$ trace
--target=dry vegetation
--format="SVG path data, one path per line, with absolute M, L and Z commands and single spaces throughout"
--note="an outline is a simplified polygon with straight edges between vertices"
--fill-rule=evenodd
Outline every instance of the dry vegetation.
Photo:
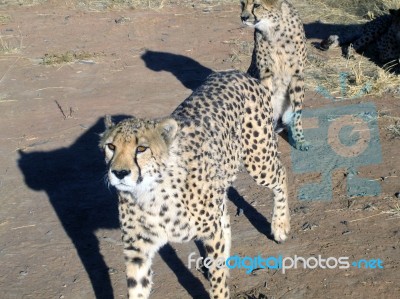
M 87 60 L 91 58 L 99 55 L 95 53 L 81 52 L 79 52 L 67 51 L 67 52 L 59 54 L 45 54 L 43 58 L 42 56 L 42 60 L 41 64 L 46 65 L 51 65 L 67 63 L 71 63 L 77 61 L 89 61 Z
M 345 97 L 356 97 L 367 93 L 371 95 L 380 95 L 385 92 L 392 92 L 400 96 L 400 75 L 393 74 L 392 70 L 396 67 L 398 68 L 398 62 L 394 61 L 388 63 L 381 68 L 367 58 L 356 54 L 354 59 L 346 59 L 342 57 L 339 50 L 328 59 L 317 49 L 313 45 L 309 44 L 309 54 L 308 58 L 309 64 L 306 73 L 308 88 L 312 90 L 327 91 L 334 98 L 339 100 Z M 305 1 L 296 1 L 296 5 L 303 16 L 312 16 L 312 18 L 326 24 L 334 24 L 347 25 L 362 24 L 375 17 L 386 13 L 391 8 L 400 8 L 400 1 L 396 0 L 309 0 Z M 344 84 L 339 84 L 340 75 L 346 73 L 346 80 Z M 342 93 L 345 85 L 345 94 Z
M 342 57 L 340 51 L 335 52 L 328 60 L 313 44 L 309 43 L 308 67 L 306 73 L 307 89 L 324 93 L 328 93 L 331 97 L 336 99 L 349 98 L 365 94 L 380 95 L 385 92 L 391 92 L 400 96 L 400 76 L 392 73 L 394 67 L 399 68 L 398 61 L 391 62 L 381 68 L 367 58 L 360 55 L 355 55 L 355 59 L 346 59 Z M 319 21 L 325 24 L 334 24 L 349 25 L 362 24 L 375 17 L 387 13 L 389 8 L 400 8 L 400 0 L 292 0 L 302 15 L 306 22 Z M 238 4 L 240 0 L 200 0 L 196 1 L 186 0 L 65 0 L 65 5 L 78 9 L 85 9 L 97 11 L 107 9 L 124 9 L 128 8 L 139 9 L 162 9 L 163 7 L 188 6 L 200 8 L 213 7 L 223 4 Z M 246 70 L 245 66 L 251 58 L 252 43 L 238 39 L 222 42 L 231 44 L 232 51 L 230 58 L 233 64 L 238 68 Z M 11 5 L 31 5 L 47 3 L 55 3 L 56 0 L 0 0 L 0 7 Z M 43 64 L 50 64 L 70 61 L 76 59 L 71 55 L 54 55 L 43 59 Z M 15 52 L 15 47 L 10 46 L 6 39 L 0 37 L 1 52 L 6 53 Z M 0 23 L 6 23 L 10 20 L 5 15 L 0 17 Z M 346 83 L 338 84 L 340 77 L 346 74 Z M 327 35 L 333 33 L 327 31 Z

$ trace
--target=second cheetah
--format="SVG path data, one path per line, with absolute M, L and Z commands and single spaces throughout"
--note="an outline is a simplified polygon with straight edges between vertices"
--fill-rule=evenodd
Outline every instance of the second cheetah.
M 291 4 L 284 0 L 241 0 L 242 9 L 241 19 L 244 24 L 255 29 L 254 36 L 254 48 L 248 73 L 262 82 L 272 93 L 272 102 L 274 113 L 274 125 L 277 132 L 281 131 L 284 127 L 288 128 L 289 141 L 296 148 L 302 150 L 308 150 L 310 145 L 304 138 L 301 116 L 304 97 L 304 78 L 303 73 L 306 60 L 306 41 L 303 25 L 297 12 Z

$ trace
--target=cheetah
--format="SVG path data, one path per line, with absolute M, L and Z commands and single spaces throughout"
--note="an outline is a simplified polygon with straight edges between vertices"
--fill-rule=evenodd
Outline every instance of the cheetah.
M 390 9 L 388 14 L 378 17 L 362 26 L 358 31 L 353 32 L 348 35 L 344 34 L 342 36 L 334 35 L 329 36 L 329 37 L 321 42 L 320 49 L 325 50 L 339 46 L 347 46 L 352 43 L 353 48 L 356 52 L 360 53 L 376 41 L 376 49 L 378 53 L 378 60 L 382 63 L 386 63 L 393 60 L 400 60 L 400 9 Z M 345 56 L 352 57 L 349 48 L 345 49 Z
M 271 224 L 271 230 L 276 241 L 283 242 L 290 232 L 290 215 L 288 207 L 286 173 L 278 155 L 276 135 L 274 131 L 270 91 L 249 75 L 235 70 L 213 74 L 167 118 L 152 120 L 129 118 L 115 125 L 110 117 L 106 117 L 106 130 L 101 136 L 100 147 L 104 152 L 107 165 L 109 184 L 116 188 L 119 199 L 119 216 L 125 257 L 128 292 L 128 298 L 149 298 L 152 282 L 151 261 L 158 249 L 168 242 L 185 242 L 195 239 L 203 241 L 206 254 L 216 260 L 227 259 L 230 253 L 231 241 L 230 218 L 227 212 L 227 191 L 233 182 L 242 163 L 258 185 L 264 186 L 274 191 L 274 205 Z M 209 292 L 211 298 L 229 298 L 228 268 L 213 265 L 208 269 L 211 288 Z
M 304 70 L 306 58 L 306 39 L 303 24 L 295 8 L 288 2 L 284 0 L 241 0 L 241 21 L 247 26 L 254 28 L 254 47 L 250 66 L 247 73 L 260 80 L 272 93 L 272 102 L 274 113 L 274 128 L 279 133 L 284 127 L 288 129 L 289 142 L 296 148 L 300 150 L 308 150 L 310 145 L 305 139 L 303 129 L 301 117 L 304 97 Z

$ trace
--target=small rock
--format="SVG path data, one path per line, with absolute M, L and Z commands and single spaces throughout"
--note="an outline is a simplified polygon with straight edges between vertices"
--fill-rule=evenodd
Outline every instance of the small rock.
M 23 276 L 29 275 L 27 274 L 29 273 L 25 270 L 21 271 L 18 273 Z
M 121 17 L 119 18 L 114 20 L 116 24 L 117 24 L 126 23 L 124 22 L 130 21 L 130 18 L 125 17 Z
M 119 272 L 117 270 L 113 268 L 109 268 L 108 271 L 109 274 L 115 274 Z
M 395 195 L 396 198 L 400 198 L 400 192 L 396 192 Z
M 302 212 L 303 214 L 307 214 L 309 210 L 310 209 L 306 206 L 300 206 L 293 209 L 294 213 L 298 213 Z
M 342 232 L 342 235 L 345 235 L 353 233 L 349 230 L 346 230 Z
M 304 231 L 308 230 L 312 230 L 317 227 L 318 227 L 318 225 L 314 223 L 306 222 L 302 225 L 302 230 Z

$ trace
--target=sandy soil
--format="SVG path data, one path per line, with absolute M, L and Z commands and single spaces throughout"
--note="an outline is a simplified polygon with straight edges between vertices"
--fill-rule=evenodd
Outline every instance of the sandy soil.
M 99 133 L 103 130 L 103 115 L 108 114 L 116 116 L 158 117 L 168 115 L 211 71 L 232 68 L 247 68 L 249 57 L 238 61 L 234 59 L 235 41 L 252 41 L 252 31 L 239 23 L 239 5 L 215 7 L 207 10 L 199 8 L 170 7 L 159 10 L 132 10 L 92 12 L 56 5 L 52 6 L 15 7 L 3 8 L 0 14 L 10 16 L 1 26 L 2 46 L 12 53 L 0 53 L 0 237 L 0 282 L 2 298 L 123 298 L 127 294 L 115 194 L 104 185 L 105 166 L 97 146 Z M 296 256 L 349 257 L 350 262 L 362 259 L 382 259 L 384 269 L 306 269 L 276 270 L 259 269 L 248 275 L 243 268 L 231 270 L 231 291 L 238 298 L 396 298 L 400 292 L 400 201 L 394 194 L 400 191 L 399 138 L 392 138 L 387 128 L 400 113 L 399 100 L 389 95 L 378 98 L 367 97 L 334 103 L 309 90 L 305 102 L 306 111 L 374 103 L 380 116 L 374 115 L 372 122 L 379 130 L 368 140 L 375 143 L 382 156 L 370 163 L 367 156 L 357 162 L 356 176 L 375 182 L 381 189 L 377 196 L 348 197 L 346 183 L 351 174 L 344 166 L 324 170 L 332 180 L 332 196 L 319 192 L 325 200 L 298 200 L 298 192 L 304 184 L 321 180 L 321 172 L 294 173 L 293 166 L 296 155 L 284 139 L 280 138 L 279 146 L 289 174 L 290 202 L 292 221 L 292 237 L 284 244 L 277 244 L 268 238 L 273 196 L 269 191 L 255 185 L 246 173 L 240 173 L 234 187 L 229 191 L 233 239 L 232 254 L 252 256 Z M 156 257 L 153 268 L 155 272 L 152 298 L 207 298 L 208 282 L 200 271 L 188 268 L 188 254 L 200 251 L 195 243 L 167 245 Z M 41 64 L 43 56 L 61 55 L 67 52 L 86 53 L 73 62 L 49 65 Z M 310 157 L 314 164 L 323 163 L 325 156 Z M 305 125 L 312 128 L 314 120 L 305 118 Z M 313 22 L 312 16 L 304 16 L 306 22 Z M 328 137 L 321 136 L 322 143 Z

